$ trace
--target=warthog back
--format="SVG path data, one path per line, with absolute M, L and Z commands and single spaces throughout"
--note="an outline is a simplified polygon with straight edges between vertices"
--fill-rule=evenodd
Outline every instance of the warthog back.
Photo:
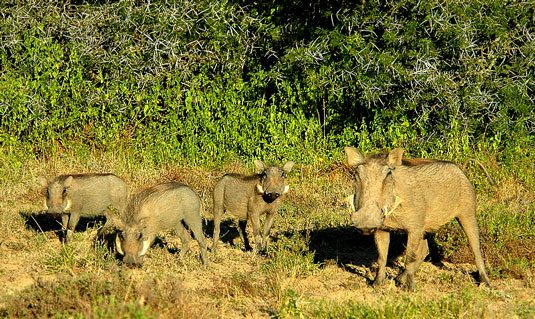
M 413 286 L 413 276 L 428 253 L 428 243 L 423 237 L 426 232 L 432 232 L 456 217 L 466 233 L 474 255 L 481 281 L 488 285 L 489 283 L 480 249 L 479 231 L 476 219 L 476 202 L 474 189 L 467 177 L 456 165 L 450 162 L 424 159 L 408 160 L 403 158 L 403 149 L 396 149 L 387 154 L 377 154 L 366 158 L 357 150 L 351 147 L 345 148 L 349 165 L 355 168 L 355 187 L 354 206 L 356 210 L 351 217 L 354 225 L 366 233 L 374 233 L 379 255 L 378 263 L 379 267 L 374 284 L 382 284 L 385 278 L 386 260 L 390 238 L 388 230 L 405 230 L 408 234 L 405 270 L 399 279 L 410 290 Z
M 62 219 L 63 228 L 66 232 L 64 238 L 66 242 L 70 242 L 75 228 L 79 221 L 80 217 L 93 217 L 106 215 L 108 206 L 112 205 L 120 211 L 123 211 L 126 205 L 128 196 L 128 187 L 122 179 L 113 174 L 72 174 L 70 175 L 62 175 L 51 180 L 41 177 L 40 180 L 42 187 L 46 189 L 45 206 L 49 214 L 54 214 L 61 215 Z
M 117 251 L 124 256 L 123 261 L 128 264 L 142 265 L 145 254 L 154 241 L 159 232 L 175 229 L 181 239 L 183 247 L 181 255 L 187 250 L 187 245 L 191 238 L 183 223 L 191 230 L 201 249 L 201 259 L 206 265 L 206 246 L 205 239 L 202 229 L 202 221 L 200 213 L 201 207 L 200 199 L 196 192 L 184 184 L 172 182 L 156 185 L 140 192 L 130 200 L 124 213 L 114 223 L 118 230 L 116 240 Z

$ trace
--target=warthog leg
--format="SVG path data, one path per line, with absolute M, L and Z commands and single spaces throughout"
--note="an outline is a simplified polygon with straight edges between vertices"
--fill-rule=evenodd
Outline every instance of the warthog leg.
M 260 224 L 259 214 L 251 214 L 250 218 L 251 220 L 253 230 L 253 234 L 255 239 L 255 253 L 257 253 L 261 251 L 263 246 L 262 241 L 261 227 Z
M 63 213 L 62 216 L 62 224 L 64 232 L 64 243 L 69 244 L 72 240 L 73 235 L 76 225 L 77 225 L 80 218 L 79 214 L 75 214 L 71 213 Z
M 490 281 L 486 272 L 485 267 L 484 261 L 480 250 L 479 231 L 475 214 L 467 214 L 466 216 L 462 216 L 458 217 L 458 220 L 466 234 L 471 248 L 474 256 L 479 275 L 480 282 L 490 287 Z
M 408 233 L 408 237 L 407 244 L 405 260 L 405 270 L 399 278 L 399 281 L 407 290 L 412 291 L 414 288 L 414 276 L 418 268 L 427 254 L 426 251 L 428 252 L 428 247 L 427 240 L 423 240 L 423 234 L 418 232 L 418 233 L 411 232 L 413 233 Z
M 195 214 L 186 214 L 184 221 L 191 231 L 195 239 L 198 243 L 200 247 L 201 259 L 203 264 L 206 265 L 207 263 L 207 247 L 203 231 L 202 230 L 202 220 L 199 213 Z M 184 228 L 183 232 L 188 233 Z
M 67 241 L 67 237 L 68 225 L 70 214 L 66 213 L 62 213 L 61 215 L 62 221 L 62 229 L 64 233 L 63 236 L 63 242 L 66 243 Z
M 238 230 L 240 237 L 242 240 L 244 244 L 246 252 L 252 250 L 252 248 L 249 243 L 248 236 L 247 238 L 246 230 L 247 220 L 239 220 L 238 223 Z
M 273 224 L 275 215 L 275 212 L 268 212 L 267 216 L 264 223 L 264 228 L 262 238 L 262 244 L 261 251 L 265 250 L 267 246 L 267 240 L 269 236 L 271 228 Z
M 424 239 L 420 242 L 417 253 L 414 267 L 416 272 L 423 262 L 429 253 L 428 239 Z M 407 284 L 406 283 L 407 277 L 407 272 L 405 271 L 399 276 L 398 281 L 403 285 Z
M 378 230 L 374 233 L 374 238 L 378 253 L 378 261 L 377 259 L 378 267 L 377 273 L 373 284 L 375 286 L 379 286 L 384 284 L 387 259 L 389 247 L 390 239 L 390 233 L 386 231 Z
M 184 258 L 183 257 L 188 250 L 189 252 L 189 242 L 191 241 L 191 237 L 190 233 L 186 230 L 181 221 L 179 223 L 176 228 L 176 232 L 178 237 L 180 238 L 182 246 L 180 253 L 180 258 Z

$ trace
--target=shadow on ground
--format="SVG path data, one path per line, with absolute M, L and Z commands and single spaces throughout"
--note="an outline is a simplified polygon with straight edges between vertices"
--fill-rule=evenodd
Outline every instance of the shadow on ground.
M 239 235 L 237 223 L 234 222 L 233 219 L 226 219 L 221 221 L 220 228 L 220 239 L 224 244 L 228 243 L 232 246 L 236 246 L 234 243 L 236 238 L 239 238 Z M 211 247 L 213 240 L 213 236 L 214 224 L 213 220 L 209 219 L 205 219 L 203 223 L 203 230 L 207 238 L 208 242 L 208 246 Z
M 220 239 L 224 244 L 229 243 L 233 246 L 235 246 L 234 242 L 237 237 L 238 239 L 239 234 L 236 226 L 231 219 L 227 219 L 222 221 L 220 225 Z M 212 237 L 214 227 L 213 220 L 203 220 L 203 231 L 208 249 L 210 250 L 213 242 Z M 169 246 L 165 240 L 160 237 L 156 237 L 153 246 L 167 249 L 169 253 L 175 254 L 179 253 L 181 249 L 174 247 Z M 189 227 L 185 224 L 183 224 L 188 231 L 192 237 L 192 240 L 195 240 L 193 233 L 189 231 Z
M 373 235 L 362 235 L 353 227 L 336 227 L 314 230 L 309 233 L 310 239 L 309 250 L 315 253 L 315 262 L 323 264 L 333 260 L 338 265 L 344 267 L 349 264 L 358 266 L 369 267 L 377 260 L 378 256 L 375 246 Z M 402 234 L 391 234 L 391 239 L 388 257 L 388 264 L 404 253 L 404 245 L 406 241 L 406 235 Z
M 42 212 L 20 212 L 21 217 L 25 220 L 25 225 L 26 229 L 37 232 L 54 232 L 61 240 L 62 234 L 62 224 L 60 215 L 55 216 L 55 215 Z M 89 228 L 93 228 L 104 224 L 107 219 L 103 216 L 92 218 L 88 218 L 82 217 L 76 227 L 75 232 L 84 232 Z
M 365 267 L 375 272 L 376 262 L 378 255 L 375 244 L 373 235 L 362 235 L 353 227 L 335 227 L 311 231 L 309 234 L 310 241 L 309 250 L 315 253 L 315 262 L 325 264 L 333 261 L 339 266 L 352 273 L 360 275 L 351 265 L 356 266 Z M 391 232 L 387 264 L 388 267 L 401 267 L 393 264 L 400 257 L 404 255 L 407 241 L 407 234 L 400 232 Z M 425 236 L 429 243 L 430 253 L 425 259 L 438 266 L 442 266 L 443 252 L 435 242 L 433 233 Z M 367 278 L 370 284 L 373 278 Z

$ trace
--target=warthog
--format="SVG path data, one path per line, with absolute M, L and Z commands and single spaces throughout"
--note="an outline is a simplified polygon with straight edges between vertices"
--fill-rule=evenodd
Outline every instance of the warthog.
M 293 162 L 287 162 L 281 167 L 267 165 L 258 160 L 254 161 L 258 173 L 249 176 L 237 174 L 228 174 L 222 177 L 220 181 L 215 186 L 213 195 L 214 209 L 214 226 L 212 250 L 215 255 L 220 233 L 220 222 L 224 211 L 228 211 L 234 216 L 238 218 L 238 231 L 247 251 L 251 249 L 246 233 L 247 220 L 251 220 L 256 247 L 255 248 L 256 252 L 263 251 L 266 247 L 267 241 L 274 219 L 275 214 L 278 210 L 282 202 L 282 195 L 288 191 L 289 187 L 286 183 L 286 174 L 290 172 L 294 164 Z M 260 228 L 260 215 L 267 214 L 264 224 L 264 229 L 262 235 Z
M 120 211 L 124 210 L 127 202 L 128 194 L 128 187 L 122 179 L 113 174 L 72 174 L 70 175 L 61 175 L 50 181 L 44 177 L 40 177 L 40 182 L 42 186 L 46 191 L 45 207 L 49 214 L 61 215 L 63 228 L 65 232 L 64 241 L 67 243 L 71 241 L 75 228 L 79 221 L 80 217 L 93 217 L 105 215 L 109 212 L 108 206 L 112 205 Z M 107 227 L 109 220 L 107 217 L 106 225 L 103 228 Z
M 182 183 L 172 182 L 155 185 L 146 189 L 135 195 L 129 202 L 124 213 L 119 218 L 115 217 L 112 224 L 117 229 L 116 242 L 116 251 L 123 256 L 123 263 L 139 266 L 143 265 L 143 258 L 159 232 L 170 230 L 175 230 L 182 242 L 181 257 L 188 249 L 188 244 L 191 238 L 190 234 L 184 227 L 183 223 L 191 230 L 200 247 L 202 263 L 206 264 L 206 249 L 205 237 L 202 230 L 202 220 L 200 215 L 201 203 L 199 196 L 195 191 Z
M 490 285 L 480 249 L 479 232 L 476 217 L 476 202 L 474 189 L 465 174 L 453 163 L 444 161 L 424 159 L 409 160 L 403 158 L 403 150 L 399 148 L 387 153 L 373 155 L 366 158 L 354 147 L 345 147 L 348 164 L 355 169 L 355 190 L 354 203 L 355 211 L 351 216 L 353 224 L 365 233 L 373 232 L 378 254 L 378 269 L 374 285 L 384 284 L 386 266 L 390 237 L 389 230 L 405 230 L 408 234 L 405 261 L 405 270 L 398 279 L 409 291 L 413 289 L 414 274 L 429 252 L 428 243 L 424 238 L 424 233 L 433 232 L 453 218 L 457 218 L 465 232 L 474 255 L 481 283 Z

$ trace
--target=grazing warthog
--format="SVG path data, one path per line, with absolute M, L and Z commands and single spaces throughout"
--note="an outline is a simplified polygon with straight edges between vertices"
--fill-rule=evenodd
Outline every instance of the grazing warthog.
M 155 185 L 142 191 L 133 197 L 129 202 L 124 213 L 118 218 L 114 218 L 113 225 L 117 229 L 116 244 L 116 251 L 123 256 L 123 263 L 138 266 L 142 265 L 144 256 L 160 231 L 175 230 L 182 242 L 181 257 L 188 249 L 188 244 L 191 239 L 189 232 L 185 229 L 183 223 L 191 230 L 200 247 L 202 263 L 206 265 L 206 246 L 205 237 L 202 230 L 202 220 L 200 215 L 201 207 L 201 202 L 197 193 L 183 183 L 172 182 Z
M 278 210 L 282 202 L 282 195 L 288 191 L 289 187 L 286 183 L 286 174 L 290 172 L 294 164 L 293 162 L 287 162 L 282 167 L 274 166 L 269 166 L 258 160 L 254 161 L 258 173 L 250 176 L 236 174 L 228 174 L 222 177 L 220 181 L 215 186 L 213 195 L 214 209 L 214 226 L 212 250 L 215 255 L 220 233 L 220 222 L 224 211 L 228 211 L 234 216 L 238 218 L 238 231 L 247 251 L 251 249 L 246 233 L 247 220 L 251 221 L 256 244 L 255 251 L 260 252 L 266 248 L 267 241 L 274 219 L 275 214 Z M 264 229 L 262 235 L 260 228 L 260 215 L 267 214 L 264 224 Z
M 355 211 L 351 216 L 353 224 L 364 233 L 373 233 L 378 253 L 378 269 L 374 285 L 380 285 L 384 283 L 390 236 L 388 230 L 405 230 L 408 234 L 405 261 L 405 270 L 398 279 L 409 291 L 413 289 L 414 274 L 429 252 L 428 243 L 424 238 L 425 232 L 433 232 L 453 218 L 457 218 L 465 232 L 474 255 L 481 282 L 490 286 L 480 248 L 479 231 L 476 219 L 476 206 L 475 191 L 465 174 L 453 163 L 444 161 L 424 159 L 403 159 L 403 149 L 398 148 L 388 153 L 372 155 L 366 158 L 354 147 L 345 147 L 348 164 L 355 169 L 355 190 L 354 203 Z
M 44 177 L 40 177 L 40 182 L 42 186 L 46 191 L 45 207 L 49 214 L 61 215 L 63 228 L 65 232 L 64 241 L 68 244 L 72 239 L 74 230 L 79 221 L 80 217 L 94 217 L 104 215 L 107 217 L 106 225 L 102 228 L 105 229 L 109 223 L 107 206 L 112 205 L 120 211 L 123 211 L 126 205 L 128 196 L 128 187 L 122 179 L 112 174 L 72 174 L 70 175 L 61 175 L 50 181 Z

